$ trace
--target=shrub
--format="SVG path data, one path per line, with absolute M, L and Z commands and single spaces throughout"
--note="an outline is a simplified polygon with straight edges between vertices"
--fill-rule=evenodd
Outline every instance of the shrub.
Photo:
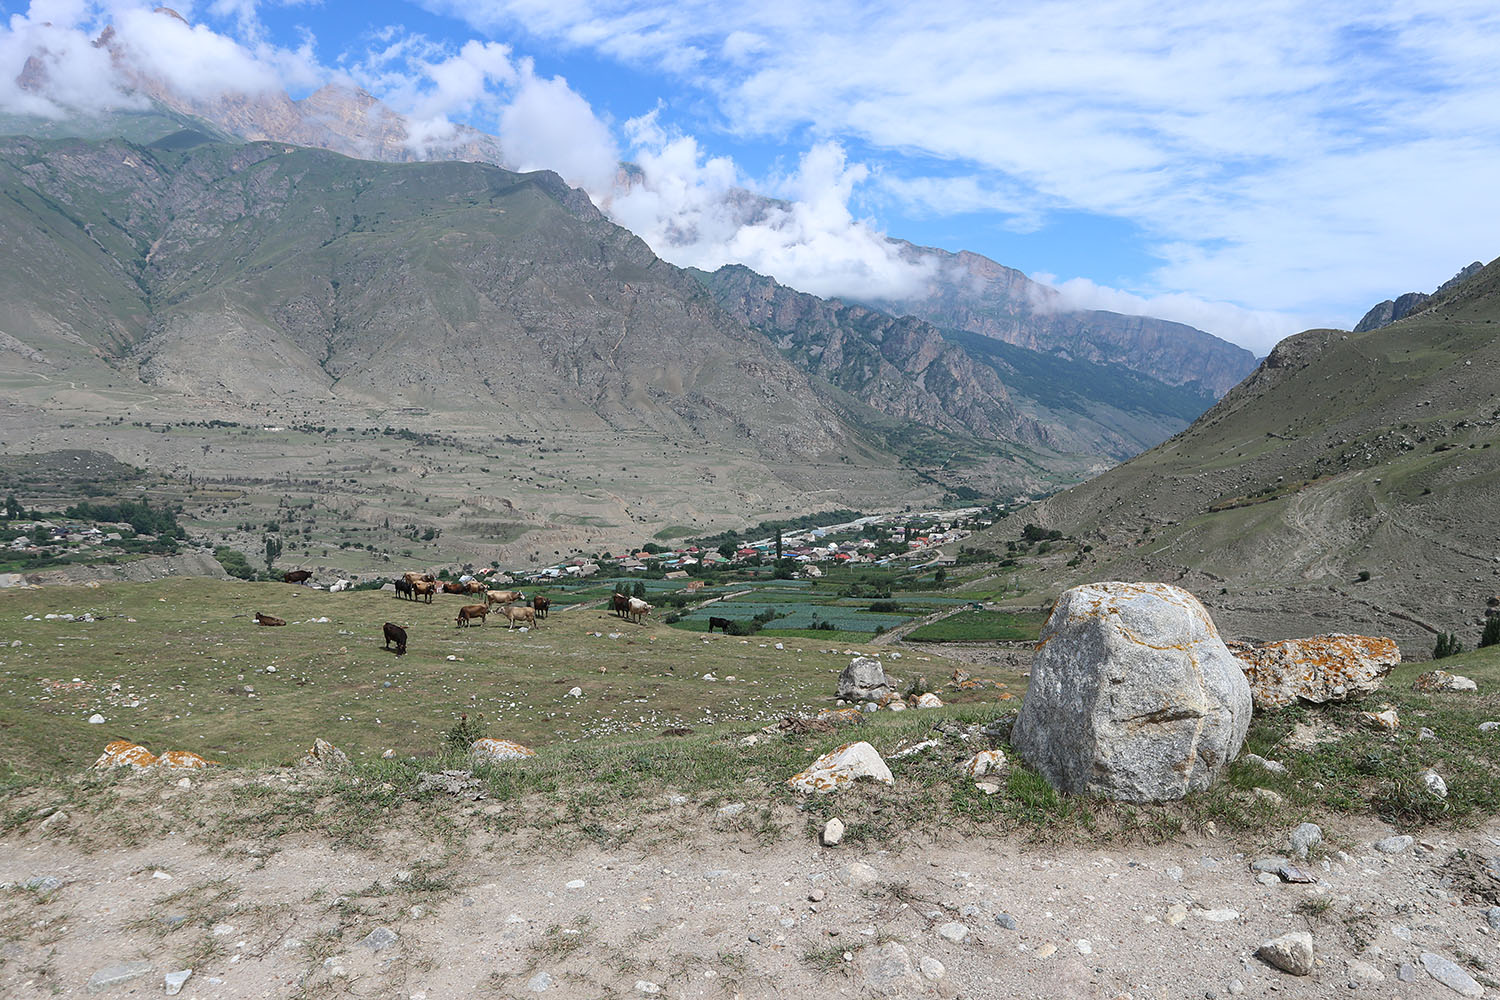
M 474 742 L 485 735 L 484 727 L 476 721 L 470 721 L 466 713 L 461 713 L 459 721 L 443 734 L 445 741 L 446 749 L 451 753 L 462 755 L 468 754 Z
M 1478 644 L 1479 648 L 1500 644 L 1500 617 L 1492 616 L 1486 620 L 1483 632 Z
M 1371 578 L 1371 574 L 1368 570 L 1363 570 L 1358 573 L 1357 580 L 1359 582 L 1368 582 Z
M 215 548 L 214 553 L 215 558 L 229 575 L 238 579 L 249 580 L 254 579 L 255 573 L 244 554 L 227 546 L 220 546 Z

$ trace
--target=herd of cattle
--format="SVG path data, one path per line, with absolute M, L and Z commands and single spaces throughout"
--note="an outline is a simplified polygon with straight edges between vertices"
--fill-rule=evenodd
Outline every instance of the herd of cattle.
M 477 620 L 482 626 L 491 609 L 497 605 L 507 620 L 509 630 L 521 626 L 536 628 L 538 621 L 547 619 L 551 603 L 547 597 L 535 594 L 527 605 L 524 592 L 516 590 L 491 590 L 478 580 L 459 582 L 439 581 L 431 574 L 408 572 L 394 581 L 396 596 L 414 601 L 421 599 L 430 604 L 437 592 L 459 595 L 484 595 L 485 602 L 461 606 L 454 623 L 461 628 Z M 654 608 L 644 600 L 615 592 L 613 596 L 611 610 L 622 618 L 641 624 Z M 387 621 L 384 625 L 385 649 L 393 649 L 398 656 L 406 654 L 407 632 L 400 626 Z M 312 575 L 309 571 L 299 570 L 283 574 L 286 583 L 306 584 Z M 262 625 L 285 625 L 283 620 L 255 613 L 256 623 Z

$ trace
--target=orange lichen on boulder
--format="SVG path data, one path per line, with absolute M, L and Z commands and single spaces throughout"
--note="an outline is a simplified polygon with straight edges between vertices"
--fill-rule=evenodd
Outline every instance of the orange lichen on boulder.
M 1230 645 L 1231 652 L 1240 659 L 1257 710 L 1282 708 L 1299 699 L 1315 703 L 1338 701 L 1378 690 L 1383 677 L 1401 662 L 1399 648 L 1393 639 L 1341 634 L 1332 634 L 1254 645 L 1235 643 Z
M 101 757 L 96 761 L 94 767 L 102 769 L 124 766 L 128 766 L 136 770 L 142 770 L 156 764 L 159 758 L 144 747 L 125 740 L 118 740 L 107 744 Z
M 177 750 L 170 750 L 163 753 L 157 757 L 156 766 L 168 769 L 201 769 L 217 764 L 217 762 L 208 760 L 193 752 Z
M 535 751 L 519 743 L 509 740 L 485 737 L 475 741 L 471 746 L 471 753 L 481 760 L 492 762 L 501 762 L 526 759 L 535 756 Z
M 815 717 L 815 721 L 832 723 L 839 725 L 857 724 L 864 721 L 863 714 L 859 708 L 851 707 L 844 708 L 826 708 L 819 711 Z
M 793 776 L 787 783 L 793 789 L 805 793 L 828 794 L 863 778 L 889 785 L 893 783 L 893 777 L 886 763 L 868 742 L 858 742 L 842 746 L 818 758 L 808 769 Z

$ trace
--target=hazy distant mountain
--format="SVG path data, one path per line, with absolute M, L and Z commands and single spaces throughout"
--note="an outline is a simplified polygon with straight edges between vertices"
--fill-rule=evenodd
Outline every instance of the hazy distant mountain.
M 1465 267 L 1431 294 L 1412 292 L 1404 294 L 1393 300 L 1386 300 L 1372 307 L 1354 328 L 1355 332 L 1364 332 L 1385 326 L 1405 318 L 1425 308 L 1433 299 L 1441 296 L 1482 269 L 1482 263 L 1477 261 Z
M 1068 309 L 1059 292 L 1013 269 L 971 252 L 955 253 L 901 242 L 905 258 L 930 265 L 933 276 L 922 295 L 874 303 L 889 312 L 917 316 L 943 328 L 965 330 L 1019 346 L 1072 359 L 1122 365 L 1170 386 L 1196 386 L 1217 398 L 1256 367 L 1253 353 L 1189 326 L 1159 319 L 1104 311 Z

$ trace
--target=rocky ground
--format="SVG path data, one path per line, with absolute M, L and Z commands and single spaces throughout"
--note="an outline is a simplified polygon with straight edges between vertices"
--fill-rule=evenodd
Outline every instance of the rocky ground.
M 1425 998 L 1494 995 L 1500 985 L 1485 972 L 1500 960 L 1500 910 L 1493 910 L 1500 821 L 1446 834 L 1378 843 L 1399 833 L 1380 824 L 1327 830 L 1304 863 L 1288 845 L 1289 830 L 1267 830 L 1261 843 L 1230 839 L 1213 830 L 1164 845 L 1058 846 L 1015 837 L 945 837 L 896 845 L 849 843 L 827 849 L 800 835 L 759 836 L 734 810 L 707 810 L 673 798 L 663 802 L 652 827 L 623 848 L 568 846 L 532 831 L 498 836 L 463 818 L 461 842 L 441 855 L 414 830 L 387 830 L 377 851 L 338 851 L 320 837 L 291 836 L 271 843 L 237 840 L 209 849 L 182 830 L 132 847 L 80 846 L 66 819 L 36 822 L 0 840 L 0 994 L 16 999 L 55 995 L 150 996 L 171 992 L 172 974 L 193 969 L 179 995 L 204 998 L 488 996 L 754 998 L 814 996 L 1200 998 L 1273 995 Z M 1311 974 L 1281 972 L 1255 954 L 1263 941 L 1291 932 L 1311 933 Z M 1300 885 L 1251 867 L 1280 869 L 1286 859 L 1316 880 Z M 228 794 L 230 783 L 215 778 L 191 794 Z M 489 804 L 453 808 L 477 820 Z

